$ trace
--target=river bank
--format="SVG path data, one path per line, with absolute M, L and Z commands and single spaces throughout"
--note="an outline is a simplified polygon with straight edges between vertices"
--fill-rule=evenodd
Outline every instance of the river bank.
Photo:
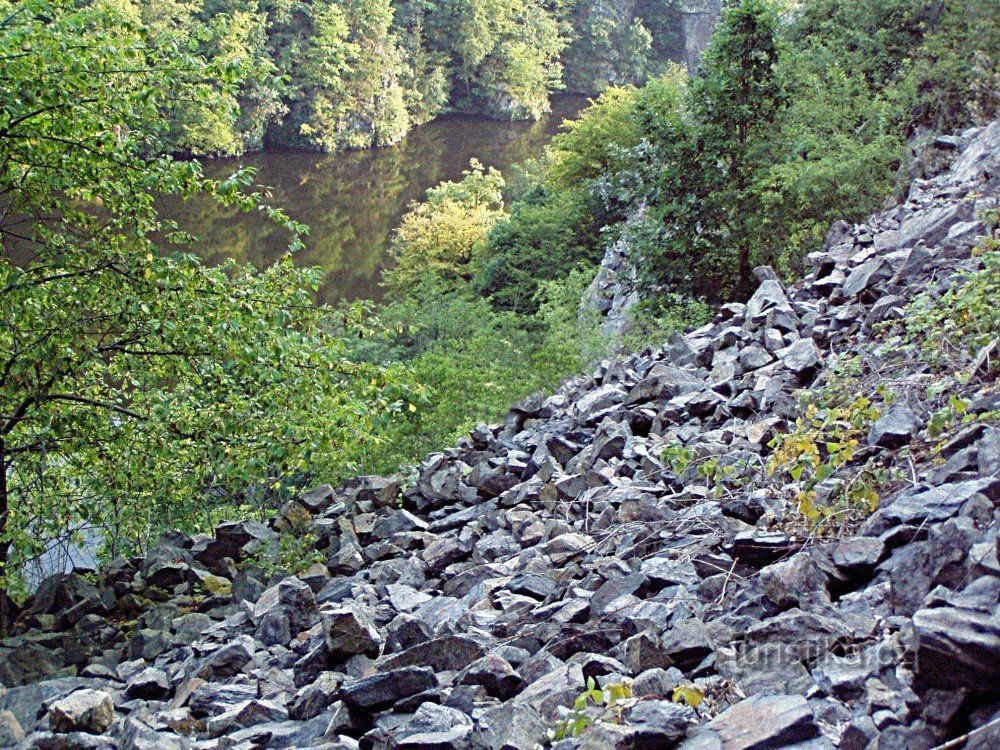
M 379 283 L 392 233 L 411 202 L 422 199 L 427 189 L 442 181 L 459 179 L 473 158 L 510 176 L 515 166 L 538 155 L 566 119 L 574 118 L 588 102 L 586 96 L 565 94 L 553 98 L 552 113 L 535 122 L 498 121 L 475 115 L 447 114 L 413 130 L 397 145 L 383 148 L 328 154 L 289 150 L 269 150 L 235 158 L 205 159 L 202 163 L 207 176 L 221 179 L 243 166 L 256 169 L 256 182 L 268 188 L 271 202 L 311 229 L 304 248 L 295 259 L 300 266 L 320 266 L 327 274 L 317 297 L 319 302 L 381 298 Z M 170 207 L 183 228 L 199 238 L 199 253 L 212 264 L 230 257 L 262 268 L 272 264 L 287 252 L 288 236 L 264 216 L 222 208 L 212 200 L 196 198 Z

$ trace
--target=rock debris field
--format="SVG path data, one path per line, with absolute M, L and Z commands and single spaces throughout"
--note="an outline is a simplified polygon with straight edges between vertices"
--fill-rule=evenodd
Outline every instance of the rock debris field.
M 947 375 L 933 370 L 906 341 L 905 325 L 916 299 L 938 300 L 985 261 L 978 251 L 1000 192 L 1000 123 L 935 140 L 931 155 L 950 166 L 913 182 L 904 201 L 859 225 L 835 224 L 804 279 L 787 288 L 769 268 L 756 269 L 761 286 L 745 304 L 726 304 L 711 324 L 632 356 L 603 362 L 590 374 L 513 407 L 502 425 L 478 427 L 454 448 L 427 457 L 413 477 L 362 477 L 341 487 L 319 486 L 281 509 L 270 522 L 224 522 L 210 535 L 165 534 L 144 559 L 115 559 L 99 570 L 44 580 L 0 648 L 0 746 L 46 750 L 255 750 L 263 748 L 458 750 L 653 750 L 678 747 L 684 750 L 915 750 L 1000 747 L 1000 563 L 1000 399 L 997 333 L 986 347 L 949 353 Z M 285 534 L 318 551 L 296 574 L 258 564 Z M 848 416 L 816 429 L 827 437 L 817 449 L 807 429 L 836 394 Z M 829 438 L 837 429 L 859 435 L 855 442 Z M 947 419 L 947 403 L 961 403 L 961 418 Z

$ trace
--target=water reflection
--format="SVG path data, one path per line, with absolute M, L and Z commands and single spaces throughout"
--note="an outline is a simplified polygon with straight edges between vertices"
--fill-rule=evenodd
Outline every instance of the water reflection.
M 328 274 L 318 296 L 322 302 L 379 298 L 378 280 L 392 232 L 411 201 L 421 199 L 428 188 L 443 180 L 458 179 L 472 157 L 508 173 L 511 166 L 537 154 L 566 117 L 574 117 L 587 100 L 576 96 L 561 96 L 554 99 L 552 115 L 536 123 L 495 122 L 462 115 L 444 116 L 416 130 L 396 147 L 329 155 L 274 150 L 235 159 L 205 161 L 205 172 L 212 177 L 225 177 L 240 165 L 256 167 L 258 182 L 271 188 L 273 203 L 284 208 L 293 218 L 310 226 L 311 232 L 296 259 L 301 265 L 322 267 Z M 196 198 L 175 211 L 182 228 L 199 238 L 198 248 L 208 262 L 220 262 L 225 256 L 264 267 L 286 252 L 288 236 L 260 216 L 243 214 Z

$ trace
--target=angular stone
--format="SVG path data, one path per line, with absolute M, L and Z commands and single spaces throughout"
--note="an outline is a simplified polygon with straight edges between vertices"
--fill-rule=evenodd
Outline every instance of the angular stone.
M 796 695 L 757 695 L 746 699 L 733 706 L 708 723 L 707 727 L 717 733 L 725 750 L 768 750 L 784 747 L 816 737 L 818 730 L 811 707 L 803 697 Z
M 885 531 L 901 524 L 912 525 L 944 521 L 958 514 L 964 504 L 977 497 L 981 497 L 994 504 L 1000 503 L 1000 478 L 987 478 L 943 485 L 916 492 L 906 490 L 890 504 L 879 510 L 862 526 L 861 533 L 865 535 L 880 535 Z
M 667 700 L 650 700 L 637 703 L 628 713 L 627 723 L 636 730 L 635 747 L 643 747 L 670 748 L 684 738 L 690 728 L 696 721 L 695 711 L 690 707 Z
M 788 559 L 763 568 L 760 573 L 760 579 L 765 593 L 770 600 L 780 607 L 802 606 L 808 603 L 819 603 L 830 602 L 826 589 L 827 577 L 808 552 L 799 552 Z
M 485 710 L 478 718 L 474 732 L 473 746 L 479 750 L 534 750 L 536 746 L 545 741 L 549 724 L 542 719 L 535 707 L 524 703 L 508 702 L 497 707 Z
M 327 646 L 331 660 L 341 661 L 357 654 L 377 655 L 383 640 L 371 618 L 360 608 L 353 606 L 323 611 L 321 615 Z
M 246 641 L 237 641 L 224 646 L 209 654 L 198 672 L 198 676 L 210 681 L 224 680 L 238 674 L 251 661 L 253 654 L 252 649 L 253 643 L 248 637 Z
M 486 690 L 487 694 L 502 701 L 513 697 L 520 689 L 524 683 L 521 677 L 507 661 L 499 656 L 490 654 L 472 663 L 463 671 L 459 677 L 460 684 L 471 685 L 481 685 Z
M 704 622 L 696 618 L 688 618 L 675 623 L 669 630 L 661 635 L 661 647 L 663 651 L 675 664 L 682 671 L 695 667 L 714 650 L 714 645 Z
M 315 597 L 309 585 L 297 578 L 292 577 L 283 580 L 266 590 L 254 605 L 253 618 L 258 621 L 269 614 L 276 614 L 288 622 L 288 629 L 293 636 L 311 627 L 319 620 Z
M 171 686 L 166 674 L 163 670 L 151 667 L 144 670 L 128 681 L 125 693 L 129 699 L 157 700 L 168 696 L 171 690 Z
M 271 722 L 278 722 L 287 720 L 288 712 L 285 707 L 271 700 L 254 699 L 241 702 L 230 707 L 222 713 L 208 719 L 206 726 L 209 736 L 218 737 L 239 728 L 249 727 Z
M 5 710 L 0 710 L 0 748 L 13 746 L 19 743 L 25 739 L 25 734 L 17 718 L 11 711 Z
M 424 667 L 405 667 L 393 671 L 376 674 L 346 685 L 341 689 L 340 697 L 350 707 L 368 712 L 375 712 L 391 707 L 398 701 L 426 691 L 438 686 L 438 681 L 432 670 Z
M 870 429 L 867 440 L 869 446 L 878 447 L 894 450 L 908 444 L 920 429 L 921 423 L 916 414 L 909 408 L 901 404 L 894 404 L 887 412 L 877 419 Z
M 484 654 L 483 646 L 471 638 L 459 635 L 448 635 L 412 646 L 401 652 L 387 657 L 379 664 L 379 668 L 384 671 L 396 670 L 403 667 L 420 666 L 429 667 L 435 672 L 462 670 Z
M 776 353 L 781 362 L 790 370 L 800 377 L 807 377 L 818 369 L 822 363 L 822 356 L 814 341 L 810 338 L 802 338 Z
M 832 561 L 839 570 L 848 575 L 863 574 L 872 570 L 882 560 L 886 553 L 886 545 L 881 539 L 874 537 L 857 536 L 839 541 L 832 553 Z
M 913 625 L 916 637 L 916 659 L 915 672 L 922 683 L 940 688 L 966 688 L 972 691 L 988 690 L 1000 680 L 1000 621 L 997 617 L 996 605 L 1000 584 L 993 583 L 991 592 L 980 601 L 970 596 L 949 596 L 936 599 L 913 614 Z
M 48 711 L 50 727 L 56 732 L 83 732 L 93 734 L 101 734 L 108 728 L 114 716 L 114 704 L 109 694 L 99 690 L 83 689 L 75 692 L 66 697 L 51 704 Z

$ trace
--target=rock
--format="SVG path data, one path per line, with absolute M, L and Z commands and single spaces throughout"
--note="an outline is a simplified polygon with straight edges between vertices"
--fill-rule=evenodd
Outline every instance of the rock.
M 358 654 L 377 655 L 383 640 L 374 623 L 366 613 L 358 607 L 348 606 L 326 611 L 321 613 L 327 648 L 332 660 L 340 661 Z
M 812 739 L 819 731 L 811 708 L 805 699 L 797 695 L 756 695 L 741 701 L 712 720 L 705 726 L 719 737 L 725 750 L 768 750 L 785 747 Z
M 972 691 L 988 690 L 1000 677 L 1000 623 L 995 610 L 1000 584 L 994 578 L 991 589 L 987 588 L 985 596 L 955 595 L 942 591 L 913 615 L 913 626 L 916 639 L 916 659 L 915 672 L 923 684 L 943 688 L 966 688 Z
M 0 748 L 10 747 L 19 743 L 25 739 L 25 734 L 19 722 L 12 712 L 3 709 L 0 713 Z
M 522 678 L 506 660 L 499 656 L 490 654 L 470 664 L 461 674 L 458 680 L 460 684 L 473 685 L 482 685 L 488 694 L 503 701 L 512 697 L 519 691 L 523 684 Z
M 415 645 L 397 654 L 390 655 L 380 662 L 380 670 L 388 671 L 411 666 L 429 666 L 434 672 L 453 671 L 460 671 L 479 658 L 485 653 L 481 644 L 469 637 L 448 635 Z
M 287 720 L 288 712 L 285 707 L 273 701 L 261 699 L 253 699 L 238 703 L 228 708 L 219 715 L 209 718 L 206 725 L 208 736 L 217 737 L 234 731 L 235 729 L 254 726 L 270 722 L 278 722 Z
M 350 707 L 369 712 L 379 711 L 391 707 L 398 701 L 426 691 L 438 686 L 438 681 L 432 670 L 424 667 L 405 667 L 393 671 L 381 673 L 347 684 L 341 689 L 340 697 Z
M 670 667 L 674 662 L 662 647 L 659 638 L 650 631 L 644 631 L 629 638 L 623 644 L 625 665 L 631 673 L 637 674 L 649 669 Z
M 818 369 L 822 362 L 822 356 L 816 345 L 811 338 L 800 339 L 789 346 L 775 353 L 786 367 L 801 378 L 807 378 Z
M 681 671 L 686 671 L 696 666 L 714 650 L 712 641 L 704 622 L 695 618 L 688 618 L 675 623 L 672 628 L 661 636 L 661 649 Z
M 884 266 L 884 260 L 880 258 L 874 258 L 860 265 L 848 276 L 843 285 L 841 292 L 843 297 L 849 299 L 857 296 L 874 284 L 879 278 L 879 274 Z
M 963 506 L 979 499 L 994 504 L 1000 501 L 1000 478 L 988 478 L 948 484 L 917 491 L 906 489 L 890 503 L 876 512 L 861 528 L 860 533 L 864 535 L 877 536 L 898 525 L 916 526 L 945 520 L 959 514 Z
M 479 717 L 473 735 L 473 747 L 477 750 L 532 750 L 545 740 L 549 726 L 539 715 L 538 711 L 529 704 L 508 702 L 497 707 L 485 710 Z
M 867 440 L 869 445 L 875 447 L 880 447 L 892 450 L 902 447 L 911 441 L 921 427 L 921 422 L 912 410 L 901 404 L 894 404 L 888 411 L 876 420 L 869 432 Z
M 309 720 L 322 713 L 337 700 L 339 689 L 342 681 L 340 676 L 325 671 L 319 677 L 302 688 L 293 698 L 289 712 L 290 718 L 300 721 Z
M 144 670 L 128 681 L 125 693 L 129 699 L 153 700 L 160 699 L 168 696 L 171 690 L 171 686 L 166 674 L 160 669 L 151 667 Z
M 690 707 L 667 700 L 640 701 L 628 712 L 627 723 L 635 729 L 635 738 L 633 747 L 668 748 L 672 747 L 685 737 L 689 729 L 696 721 L 696 714 Z
M 921 239 L 928 247 L 933 247 L 947 236 L 952 227 L 957 224 L 970 220 L 973 216 L 973 210 L 971 205 L 967 203 L 956 203 L 916 213 L 900 226 L 900 246 L 905 248 L 915 246 Z
M 211 681 L 219 681 L 232 677 L 242 671 L 243 667 L 249 663 L 253 655 L 253 639 L 246 638 L 226 645 L 214 651 L 206 657 L 198 674 L 202 678 Z
M 838 542 L 832 553 L 832 563 L 843 573 L 848 576 L 863 575 L 873 570 L 878 563 L 882 561 L 886 553 L 886 545 L 880 538 L 862 536 L 842 540 Z
M 114 716 L 114 704 L 109 694 L 99 690 L 81 689 L 50 705 L 48 712 L 50 726 L 54 732 L 85 732 L 91 734 L 101 734 L 108 728 Z
M 467 715 L 453 708 L 429 703 L 422 703 L 412 717 L 398 728 L 388 731 L 394 748 L 409 748 L 413 750 L 454 750 L 468 747 L 468 740 L 473 730 L 473 722 Z
M 767 597 L 779 607 L 803 606 L 808 603 L 819 603 L 830 602 L 826 591 L 827 577 L 808 552 L 799 552 L 788 559 L 763 568 L 760 573 L 760 579 Z
M 285 579 L 264 591 L 254 606 L 253 617 L 256 622 L 268 616 L 278 618 L 287 623 L 288 630 L 293 636 L 315 624 L 319 619 L 314 593 L 308 584 L 294 577 Z

